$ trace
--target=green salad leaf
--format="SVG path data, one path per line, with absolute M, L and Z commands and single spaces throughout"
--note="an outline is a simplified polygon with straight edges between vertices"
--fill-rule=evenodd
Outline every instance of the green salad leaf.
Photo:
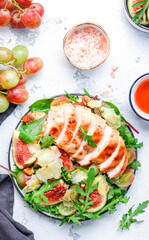
M 30 111 L 35 111 L 48 113 L 48 110 L 49 112 L 51 102 L 55 99 L 53 98 L 45 98 L 47 99 L 42 99 L 37 101 L 30 106 L 29 107 Z
M 86 96 L 89 96 L 87 97 L 91 98 L 90 94 L 88 92 L 84 87 L 83 90 Z
M 35 140 L 37 136 L 41 133 L 45 120 L 47 116 L 47 115 L 45 116 L 44 117 L 37 120 L 35 120 L 27 124 L 22 128 L 21 128 L 20 132 L 19 137 L 23 142 L 28 143 L 29 143 Z
M 133 169 L 138 170 L 139 167 L 141 167 L 141 163 L 135 159 L 132 163 L 127 166 Z
M 125 228 L 129 229 L 131 224 L 137 222 L 141 222 L 139 221 L 135 218 L 134 217 L 146 211 L 143 209 L 147 208 L 148 204 L 149 204 L 149 200 L 146 201 L 142 202 L 144 203 L 139 203 L 138 207 L 133 211 L 132 212 L 133 206 L 129 209 L 128 213 L 124 214 L 123 215 L 121 222 L 120 220 L 120 225 L 118 229 L 118 230 L 122 229 L 123 230 Z
M 40 144 L 41 149 L 46 148 L 47 148 L 52 145 L 56 143 L 54 140 L 54 137 L 53 136 L 49 136 L 47 133 L 44 137 L 42 137 Z
M 120 135 L 123 139 L 127 148 L 133 148 L 131 149 L 136 150 L 136 148 L 141 148 L 143 146 L 143 142 L 139 143 L 138 144 L 138 139 L 134 138 L 131 133 L 132 132 L 129 132 L 127 127 L 125 123 L 121 123 L 123 124 L 117 129 L 119 131 Z
M 66 96 L 66 97 L 72 101 L 70 101 L 71 103 L 78 102 L 79 98 L 80 97 L 71 95 L 66 91 L 65 90 Z
M 118 115 L 120 115 L 120 111 L 119 110 L 113 103 L 106 101 L 103 102 L 110 106 L 110 108 L 114 109 L 115 113 Z

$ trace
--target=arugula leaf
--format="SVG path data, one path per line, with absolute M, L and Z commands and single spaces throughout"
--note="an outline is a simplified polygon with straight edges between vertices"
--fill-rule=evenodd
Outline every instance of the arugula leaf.
M 30 111 L 35 111 L 48 113 L 48 110 L 49 112 L 51 102 L 55 99 L 53 98 L 45 98 L 47 99 L 42 99 L 37 101 L 30 106 L 29 107 Z
M 144 21 L 145 19 L 146 21 L 146 13 L 147 9 L 149 6 L 149 0 L 143 0 L 145 1 L 140 1 L 132 5 L 132 7 L 140 7 L 140 6 L 144 4 L 141 9 L 139 8 L 139 12 L 132 18 L 132 22 L 133 20 L 136 24 L 140 24 L 141 22 L 142 17 Z
M 84 167 L 77 166 L 76 169 L 78 169 L 84 172 L 88 172 L 89 171 L 83 168 Z
M 50 215 L 59 216 L 60 216 L 60 214 L 57 206 L 59 205 L 57 204 L 55 205 L 49 205 Z
M 47 115 L 45 116 L 44 117 L 37 120 L 35 120 L 25 125 L 20 131 L 19 137 L 23 142 L 28 143 L 29 143 L 35 140 L 37 136 L 41 133 L 45 119 L 46 119 Z
M 73 171 L 74 170 L 70 171 L 65 171 L 69 168 L 66 166 L 62 168 L 61 169 L 61 174 L 62 178 L 67 184 L 72 185 L 72 180 L 69 176 L 68 178 L 68 174 L 72 173 Z
M 66 95 L 67 98 L 71 100 L 71 103 L 76 102 L 80 99 L 79 98 L 78 96 L 74 96 L 70 95 L 67 91 L 65 91 Z
M 91 98 L 90 94 L 88 92 L 84 87 L 83 90 L 86 96 L 89 96 L 87 97 Z
M 120 115 L 120 111 L 119 110 L 113 103 L 106 101 L 103 102 L 107 104 L 113 109 L 114 109 L 115 113 L 118 115 Z
M 132 7 L 138 7 L 145 3 L 147 1 L 145 0 L 141 1 L 140 1 L 133 4 Z
M 15 167 L 13 171 L 12 172 L 17 175 L 21 170 L 20 170 L 16 164 L 14 164 L 14 168 Z
M 135 222 L 141 222 L 139 221 L 133 217 L 136 216 L 146 211 L 143 209 L 147 208 L 148 204 L 149 204 L 149 200 L 146 201 L 142 202 L 144 203 L 139 203 L 138 207 L 133 211 L 132 212 L 133 206 L 129 209 L 128 213 L 124 214 L 123 213 L 122 220 L 121 219 L 120 224 L 118 230 L 122 229 L 123 230 L 125 228 L 129 229 L 131 224 Z
M 88 142 L 89 144 L 90 145 L 94 147 L 97 147 L 96 143 L 93 141 L 95 140 L 93 140 L 91 135 L 87 135 L 88 131 L 83 130 L 82 126 L 81 128 L 80 126 L 79 129 L 82 133 L 83 136 L 84 134 L 84 140 Z
M 49 202 L 47 197 L 43 194 L 48 191 L 53 190 L 53 188 L 57 185 L 60 180 L 56 180 L 54 181 L 50 184 L 49 185 L 49 181 L 38 189 L 39 190 L 34 190 L 33 192 L 29 193 L 27 193 L 23 199 L 25 201 L 29 203 L 30 207 L 32 207 L 37 213 L 38 211 L 39 209 L 40 211 L 41 206 L 39 206 L 42 198 L 43 200 L 44 201 L 48 203 Z
M 43 136 L 40 143 L 41 149 L 46 148 L 47 148 L 53 144 L 57 143 L 54 141 L 54 137 L 53 136 L 49 136 L 47 133 L 44 137 Z
M 130 164 L 127 166 L 133 169 L 138 170 L 139 167 L 141 167 L 141 163 L 139 161 L 135 160 Z
M 75 208 L 80 212 L 78 213 L 80 217 L 92 204 L 93 206 L 93 202 L 91 200 L 90 202 L 90 197 L 89 197 L 92 192 L 97 188 L 99 183 L 96 183 L 96 184 L 92 186 L 94 180 L 96 175 L 95 170 L 93 167 L 91 167 L 88 172 L 88 175 L 86 187 L 86 191 L 82 190 L 80 187 L 76 186 L 75 187 L 77 192 L 86 198 L 84 199 L 86 200 L 80 201 L 83 199 L 79 199 L 79 200 L 81 204 L 81 205 L 74 203 L 74 208 Z M 83 202 L 84 206 L 81 206 Z
M 123 123 L 117 130 L 119 131 L 120 135 L 123 139 L 125 143 L 126 147 L 131 148 L 134 150 L 137 148 L 141 148 L 143 145 L 142 141 L 141 143 L 137 143 L 138 141 L 138 139 L 134 138 L 131 134 L 131 132 L 129 132 L 125 123 Z
M 113 199 L 108 203 L 100 210 L 97 212 L 95 213 L 99 215 L 104 212 L 108 210 L 111 211 L 112 208 L 112 210 L 113 212 L 117 211 L 114 209 L 115 208 L 113 207 L 119 203 L 119 202 L 123 203 L 127 203 L 129 200 L 130 199 L 125 196 L 124 198 L 123 195 L 121 195 L 118 197 Z M 114 210 L 115 210 L 115 211 L 113 211 Z

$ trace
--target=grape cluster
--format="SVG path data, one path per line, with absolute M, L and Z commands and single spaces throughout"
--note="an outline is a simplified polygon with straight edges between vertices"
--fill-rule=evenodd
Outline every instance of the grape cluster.
M 27 27 L 27 28 L 32 29 L 38 28 L 40 26 L 42 19 L 43 14 L 44 16 L 44 9 L 42 5 L 38 3 L 33 3 L 32 4 L 33 0 L 0 0 L 0 27 L 2 27 L 7 26 L 11 21 L 12 26 L 19 29 Z M 14 10 L 17 8 L 19 10 Z
M 5 66 L 9 68 L 8 70 L 1 69 L 0 72 L 0 113 L 1 113 L 7 110 L 9 106 L 9 102 L 13 103 L 14 104 L 21 104 L 25 102 L 28 98 L 29 95 L 27 90 L 21 85 L 23 85 L 27 82 L 28 78 L 28 74 L 33 75 L 37 73 L 42 69 L 43 65 L 43 63 L 41 59 L 37 57 L 29 58 L 28 59 L 29 53 L 28 49 L 25 46 L 21 45 L 16 45 L 12 50 L 12 51 L 9 49 L 4 47 L 0 47 L 0 64 Z M 23 70 L 19 70 L 14 66 L 18 65 L 18 66 L 22 65 L 23 63 Z

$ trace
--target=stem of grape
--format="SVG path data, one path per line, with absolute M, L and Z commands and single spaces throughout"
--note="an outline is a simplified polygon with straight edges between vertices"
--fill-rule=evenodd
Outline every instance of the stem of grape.
M 22 12 L 26 11 L 24 10 L 23 10 L 15 0 L 12 0 L 12 1 L 17 8 Z
M 8 67 L 13 69 L 14 70 L 18 73 L 18 70 L 13 66 L 9 63 L 4 63 L 0 61 L 0 65 L 1 64 Z
M 8 0 L 7 0 L 4 8 L 4 10 L 5 12 L 8 4 Z
M 0 92 L 1 93 L 3 94 L 6 95 L 9 93 L 1 91 Z

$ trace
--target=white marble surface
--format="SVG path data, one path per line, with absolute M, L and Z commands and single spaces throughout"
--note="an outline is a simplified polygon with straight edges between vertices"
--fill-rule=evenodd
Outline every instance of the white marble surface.
M 59 221 L 48 218 L 40 214 L 36 214 L 33 210 L 29 209 L 15 190 L 15 195 L 14 218 L 21 223 L 34 232 L 36 240 L 72 240 L 107 239 L 116 240 L 121 239 L 134 240 L 145 240 L 149 239 L 149 209 L 138 219 L 144 219 L 143 223 L 132 225 L 130 230 L 116 232 L 123 213 L 127 211 L 132 205 L 143 201 L 149 199 L 149 163 L 148 165 L 149 157 L 148 151 L 149 145 L 149 123 L 138 118 L 131 110 L 128 99 L 129 88 L 134 80 L 141 75 L 149 71 L 149 35 L 145 34 L 134 29 L 126 20 L 123 10 L 123 0 L 109 0 L 105 1 L 97 0 L 78 0 L 72 1 L 68 0 L 58 1 L 60 0 L 48 1 L 37 1 L 42 3 L 45 8 L 45 15 L 41 27 L 36 30 L 19 30 L 5 27 L 0 29 L 0 46 L 11 48 L 18 44 L 24 44 L 29 48 L 30 56 L 38 56 L 42 58 L 44 62 L 44 68 L 37 76 L 31 77 L 26 86 L 30 93 L 30 98 L 26 103 L 18 107 L 11 115 L 0 127 L 0 153 L 1 159 L 0 161 L 3 165 L 8 166 L 8 147 L 13 130 L 21 117 L 27 110 L 29 105 L 39 98 L 48 97 L 61 93 L 65 90 L 69 92 L 81 92 L 84 86 L 91 94 L 95 95 L 106 89 L 108 82 L 111 82 L 114 88 L 114 93 L 108 98 L 118 105 L 124 115 L 141 133 L 137 136 L 139 140 L 144 142 L 144 147 L 139 152 L 138 157 L 142 164 L 142 166 L 136 174 L 135 180 L 127 195 L 131 197 L 127 205 L 121 204 L 117 207 L 118 211 L 111 215 L 105 214 L 103 219 L 94 221 L 88 221 L 83 223 L 81 227 L 76 226 L 73 224 L 65 225 L 59 228 Z M 78 23 L 87 21 L 95 22 L 104 27 L 108 34 L 111 41 L 111 54 L 107 61 L 101 66 L 96 69 L 89 71 L 80 71 L 71 66 L 64 56 L 62 45 L 64 35 L 69 28 Z M 120 67 L 116 73 L 116 78 L 112 79 L 110 74 L 112 65 Z M 4 172 L 0 168 L 0 173 Z

